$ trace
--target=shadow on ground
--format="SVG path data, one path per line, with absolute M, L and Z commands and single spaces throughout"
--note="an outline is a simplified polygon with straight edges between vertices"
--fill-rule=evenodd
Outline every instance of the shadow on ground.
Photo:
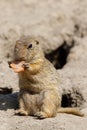
M 0 110 L 5 110 L 5 111 L 9 109 L 17 109 L 18 105 L 17 97 L 18 99 L 18 93 L 12 93 L 14 94 L 9 94 L 3 95 L 5 94 L 0 94 Z

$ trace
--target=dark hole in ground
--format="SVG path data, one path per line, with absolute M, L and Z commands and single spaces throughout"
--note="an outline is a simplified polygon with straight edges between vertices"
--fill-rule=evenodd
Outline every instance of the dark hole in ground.
M 62 102 L 61 103 L 62 107 L 68 107 L 72 106 L 72 99 L 70 95 L 71 94 L 66 94 L 62 95 Z
M 7 94 L 11 94 L 12 92 L 12 88 L 4 87 L 5 88 L 1 87 L 0 88 L 0 94 L 5 94 L 3 95 Z
M 64 92 L 63 96 L 62 94 L 62 99 L 61 106 L 64 107 L 81 107 L 85 101 L 83 97 L 83 96 L 79 90 L 76 90 L 72 89 L 72 91 L 68 92 Z
M 73 40 L 71 45 L 68 45 L 66 41 L 64 41 L 64 43 L 59 47 L 55 50 L 54 50 L 48 54 L 45 54 L 45 56 L 52 64 L 53 62 L 53 66 L 54 65 L 56 69 L 60 69 L 64 67 L 63 66 L 66 64 L 67 60 L 67 57 L 70 52 L 71 48 L 74 46 L 74 42 Z

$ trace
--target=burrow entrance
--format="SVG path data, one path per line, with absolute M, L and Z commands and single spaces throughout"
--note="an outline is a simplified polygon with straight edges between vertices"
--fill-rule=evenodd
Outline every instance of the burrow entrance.
M 64 43 L 59 47 L 51 52 L 47 54 L 45 54 L 45 57 L 54 65 L 56 69 L 62 69 L 63 67 L 67 62 L 67 58 L 69 54 L 71 49 L 74 45 L 74 41 L 72 41 L 71 45 L 68 45 L 66 41 L 64 41 Z
M 81 107 L 85 101 L 80 91 L 78 90 L 73 91 L 73 88 L 71 92 L 64 93 L 62 96 L 62 100 L 61 105 L 63 107 Z

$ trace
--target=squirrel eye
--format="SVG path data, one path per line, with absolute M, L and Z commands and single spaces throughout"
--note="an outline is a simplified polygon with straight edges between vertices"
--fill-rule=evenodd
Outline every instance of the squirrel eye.
M 27 48 L 27 49 L 32 48 L 32 44 L 30 44 Z
M 40 42 L 36 40 L 36 44 L 38 45 L 39 43 Z

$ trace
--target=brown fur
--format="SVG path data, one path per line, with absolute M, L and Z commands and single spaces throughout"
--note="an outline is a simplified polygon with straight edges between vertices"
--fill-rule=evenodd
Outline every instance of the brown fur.
M 61 96 L 60 91 L 58 87 L 58 83 L 59 81 L 57 72 L 53 65 L 45 58 L 39 42 L 35 37 L 25 36 L 23 37 L 21 37 L 16 43 L 14 51 L 14 60 L 21 60 L 25 61 L 24 67 L 26 68 L 24 72 L 21 72 L 17 75 L 19 75 L 19 86 L 20 90 L 19 99 L 19 110 L 16 111 L 17 114 L 26 115 L 33 115 L 39 118 L 45 118 L 52 117 L 56 116 L 57 112 L 64 112 L 73 114 L 77 115 L 82 116 L 82 114 L 79 110 L 72 108 L 66 108 L 68 109 L 61 108 Z M 28 48 L 30 44 L 32 44 L 32 48 Z

